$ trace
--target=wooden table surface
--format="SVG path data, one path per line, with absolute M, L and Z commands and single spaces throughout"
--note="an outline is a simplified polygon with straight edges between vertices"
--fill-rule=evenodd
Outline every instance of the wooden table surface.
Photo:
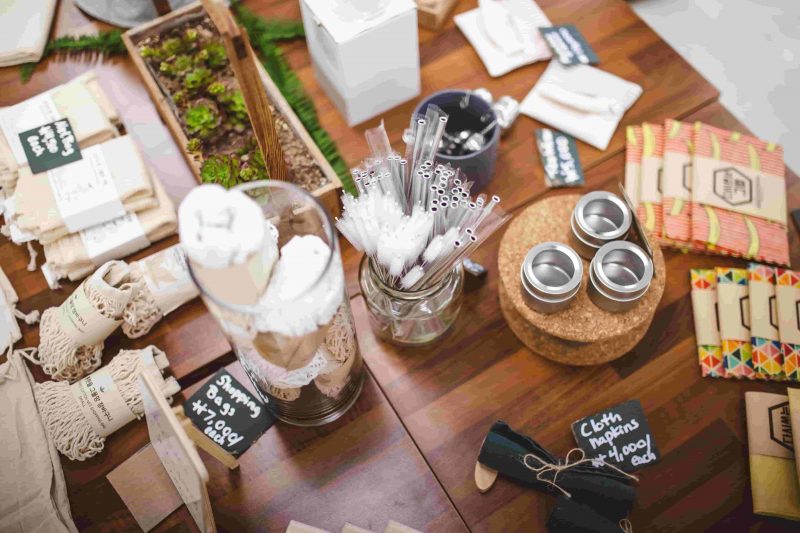
M 305 429 L 276 424 L 241 458 L 241 470 L 232 472 L 201 452 L 210 474 L 210 494 L 217 524 L 221 531 L 283 531 L 291 518 L 337 532 L 346 521 L 379 531 L 390 518 L 427 531 L 542 531 L 554 499 L 500 479 L 488 494 L 479 494 L 471 473 L 481 441 L 492 422 L 500 418 L 560 454 L 573 447 L 570 422 L 632 397 L 642 401 L 663 457 L 660 463 L 642 470 L 636 506 L 631 518 L 635 531 L 790 531 L 792 523 L 754 516 L 750 497 L 743 395 L 746 390 L 782 391 L 782 384 L 701 379 L 695 351 L 688 280 L 688 268 L 736 264 L 735 260 L 667 252 L 668 283 L 652 327 L 633 352 L 610 364 L 586 368 L 559 365 L 532 354 L 512 335 L 499 310 L 495 259 L 501 235 L 495 235 L 473 256 L 490 270 L 481 287 L 467 291 L 461 316 L 447 337 L 428 348 L 400 349 L 381 343 L 371 334 L 357 281 L 358 254 L 343 241 L 343 255 L 361 350 L 371 374 L 357 403 L 341 420 L 322 428 Z M 605 152 L 578 143 L 588 189 L 614 189 L 624 169 L 624 125 L 673 117 L 745 130 L 717 101 L 718 92 L 631 11 L 623 0 L 541 0 L 539 4 L 554 23 L 574 22 L 598 54 L 602 68 L 644 86 L 644 94 L 628 112 Z M 94 68 L 122 114 L 127 130 L 135 137 L 176 203 L 194 183 L 128 58 L 104 59 L 80 57 L 48 60 L 37 68 L 30 82 L 22 85 L 16 68 L 0 69 L 0 105 L 9 105 Z M 224 366 L 247 382 L 227 343 L 199 300 L 172 313 L 146 337 L 132 342 L 117 332 L 106 342 L 105 361 L 122 348 L 155 344 L 168 352 L 173 372 L 188 395 L 216 370 Z M 134 520 L 104 476 L 148 442 L 146 425 L 140 420 L 111 435 L 101 456 L 85 462 L 62 461 L 77 527 L 87 531 L 136 530 Z M 506 94 L 522 100 L 546 66 L 542 63 L 524 67 L 498 79 L 489 78 L 480 60 L 450 19 L 439 33 L 420 30 L 423 94 L 450 87 L 488 87 L 497 97 Z M 516 213 L 547 192 L 532 133 L 541 124 L 522 116 L 502 143 L 494 180 L 486 192 L 502 195 L 505 209 Z M 357 163 L 368 152 L 362 133 L 378 120 L 350 129 L 316 82 L 303 41 L 284 44 L 284 52 L 316 104 L 322 124 L 332 134 L 349 165 Z M 50 292 L 40 272 L 27 272 L 28 252 L 1 239 L 0 263 L 20 296 L 23 312 L 59 304 L 76 284 Z M 53 36 L 90 32 L 107 26 L 85 17 L 69 0 L 61 0 Z M 246 1 L 253 10 L 267 17 L 299 18 L 297 0 Z M 417 100 L 397 107 L 383 116 L 393 142 L 397 143 Z M 157 531 L 195 531 L 187 511 L 182 507 L 157 527 Z M 788 180 L 790 208 L 799 206 L 800 182 L 791 172 Z M 23 326 L 25 347 L 38 344 L 38 328 Z M 792 259 L 798 264 L 800 248 L 795 230 L 791 228 Z M 175 242 L 173 237 L 133 257 L 141 257 Z M 455 12 L 473 9 L 476 0 L 462 0 Z

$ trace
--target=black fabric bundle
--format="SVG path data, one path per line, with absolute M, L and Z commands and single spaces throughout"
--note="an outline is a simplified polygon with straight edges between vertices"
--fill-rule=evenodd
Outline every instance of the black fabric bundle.
M 513 430 L 504 422 L 498 421 L 491 428 L 483 444 L 478 458 L 479 462 L 525 486 L 560 496 L 548 522 L 548 530 L 554 532 L 601 531 L 620 531 L 619 521 L 629 514 L 635 498 L 635 489 L 631 484 L 631 479 L 622 472 L 605 465 L 588 462 L 573 466 L 556 474 L 552 471 L 539 475 L 529 467 L 537 468 L 543 465 L 531 456 L 525 465 L 525 456 L 534 455 L 544 463 L 555 465 L 563 464 L 560 460 L 532 439 Z

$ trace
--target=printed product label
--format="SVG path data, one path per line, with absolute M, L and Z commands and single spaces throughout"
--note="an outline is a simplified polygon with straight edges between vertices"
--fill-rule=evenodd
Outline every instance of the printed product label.
M 116 329 L 120 322 L 111 319 L 101 314 L 89 301 L 84 290 L 84 284 L 81 284 L 59 308 L 58 318 L 63 330 L 72 341 L 79 345 L 92 345 L 102 342 Z
M 711 177 L 711 179 L 700 179 L 693 185 L 693 198 L 695 202 L 725 209 L 746 215 L 755 216 L 783 224 L 787 224 L 786 183 L 783 177 L 735 164 L 706 157 L 694 156 L 694 175 L 702 178 Z
M 777 285 L 775 289 L 776 293 L 777 311 L 779 326 L 779 334 L 781 342 L 792 344 L 800 344 L 800 290 L 791 286 L 781 285 Z
M 27 158 L 18 133 L 61 119 L 62 115 L 57 108 L 50 94 L 46 92 L 13 106 L 0 110 L 0 129 L 9 145 L 16 161 L 19 166 L 27 165 Z
M 750 313 L 751 322 L 750 324 L 751 336 L 754 337 L 772 340 L 778 340 L 776 299 L 773 284 L 769 282 L 750 280 L 749 285 Z
M 48 171 L 47 174 L 58 210 L 69 232 L 74 233 L 123 216 L 126 214 L 107 163 L 100 146 L 93 146 L 83 151 L 83 159 Z
M 716 291 L 712 290 L 692 290 L 691 295 L 694 318 L 696 340 L 698 345 L 707 345 L 720 346 L 720 338 L 716 306 L 717 302 Z
M 663 159 L 662 190 L 664 197 L 679 199 L 686 201 L 691 200 L 692 165 L 691 160 L 691 156 L 688 154 L 673 152 L 665 152 Z
M 661 203 L 661 183 L 660 185 L 661 176 L 662 159 L 659 157 L 643 157 L 641 168 L 641 185 L 639 201 L 642 202 L 657 203 Z
M 720 335 L 722 339 L 750 342 L 750 319 L 748 295 L 748 286 L 731 283 L 719 283 L 717 287 L 719 317 L 720 321 Z
M 106 437 L 136 418 L 122 397 L 110 373 L 109 367 L 104 367 L 77 382 L 71 386 L 71 392 L 86 420 L 96 433 L 102 437 Z
M 80 232 L 80 236 L 89 257 L 93 264 L 99 266 L 110 260 L 121 258 L 148 247 L 150 243 L 136 215 L 129 213 L 122 217 L 91 227 Z

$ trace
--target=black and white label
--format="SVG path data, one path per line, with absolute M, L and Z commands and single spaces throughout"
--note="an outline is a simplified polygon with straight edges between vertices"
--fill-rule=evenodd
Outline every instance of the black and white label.
M 634 471 L 659 460 L 659 454 L 641 404 L 638 400 L 631 400 L 572 423 L 572 429 L 576 442 L 589 458 L 597 458 L 621 468 L 626 471 Z
M 580 186 L 584 184 L 584 174 L 578 157 L 576 141 L 572 137 L 564 133 L 545 128 L 536 129 L 536 141 L 541 161 L 543 166 L 548 187 L 557 187 Z
M 547 27 L 538 28 L 557 60 L 564 65 L 585 64 L 599 64 L 599 58 L 577 28 L 572 24 L 566 24 Z
M 57 168 L 82 159 L 81 151 L 68 119 L 65 118 L 19 133 L 19 138 L 32 173 L 36 174 Z
M 243 385 L 224 369 L 221 369 L 184 403 L 184 412 L 203 433 L 225 450 L 235 456 L 239 456 L 251 446 L 276 420 L 263 403 L 247 391 Z

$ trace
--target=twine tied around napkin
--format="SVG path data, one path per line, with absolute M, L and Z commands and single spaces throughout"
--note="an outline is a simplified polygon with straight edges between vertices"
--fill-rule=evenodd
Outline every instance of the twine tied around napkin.
M 164 379 L 160 373 L 170 364 L 164 352 L 152 345 L 140 350 L 121 350 L 108 365 L 74 384 L 52 381 L 36 384 L 33 389 L 45 429 L 59 452 L 72 460 L 83 461 L 96 455 L 103 450 L 106 436 L 133 420 L 143 416 L 144 408 L 138 384 L 138 377 L 143 372 L 149 372 L 158 379 L 163 395 L 169 399 L 181 389 L 174 377 Z
M 553 487 L 558 490 L 566 496 L 571 498 L 572 494 L 557 484 L 557 478 L 560 473 L 571 469 L 582 464 L 590 464 L 596 467 L 601 466 L 609 468 L 615 471 L 621 475 L 633 481 L 638 481 L 638 477 L 632 475 L 625 472 L 616 466 L 598 458 L 587 458 L 584 451 L 579 448 L 573 448 L 567 453 L 564 463 L 550 463 L 533 453 L 529 453 L 523 456 L 523 462 L 526 467 L 536 473 L 536 479 Z M 537 461 L 540 466 L 534 466 L 528 463 L 529 459 Z M 571 463 L 570 459 L 573 454 L 577 454 L 579 458 Z M 554 476 L 550 479 L 544 476 L 552 472 Z

